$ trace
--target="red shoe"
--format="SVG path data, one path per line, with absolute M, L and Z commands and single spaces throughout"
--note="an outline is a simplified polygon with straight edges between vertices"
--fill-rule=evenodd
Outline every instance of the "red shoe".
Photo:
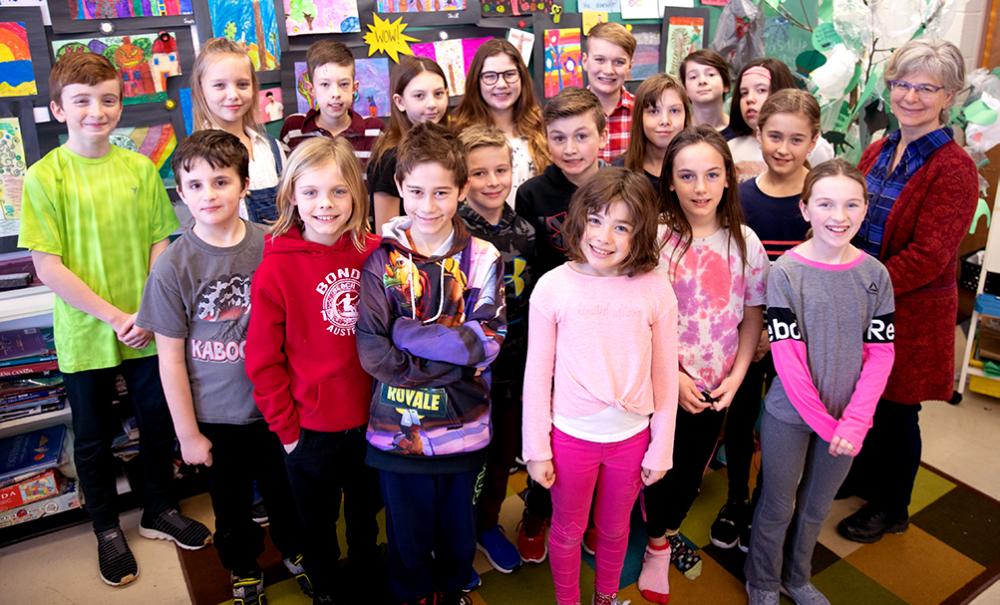
M 547 547 L 546 532 L 548 525 L 547 521 L 540 521 L 525 515 L 518 526 L 517 549 L 522 561 L 528 563 L 543 563 L 547 557 L 548 552 Z
M 583 549 L 588 555 L 595 556 L 597 544 L 598 533 L 596 527 L 591 526 L 586 529 L 583 539 L 582 546 Z

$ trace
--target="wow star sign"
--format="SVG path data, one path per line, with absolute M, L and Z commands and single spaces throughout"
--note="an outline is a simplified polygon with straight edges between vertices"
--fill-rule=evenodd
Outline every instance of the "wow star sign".
M 409 25 L 402 22 L 402 16 L 393 21 L 380 18 L 378 14 L 373 13 L 373 24 L 367 25 L 369 32 L 364 35 L 364 40 L 368 46 L 368 57 L 378 52 L 386 54 L 395 62 L 399 63 L 399 54 L 414 55 L 408 43 L 420 41 L 418 39 L 405 34 L 404 31 Z

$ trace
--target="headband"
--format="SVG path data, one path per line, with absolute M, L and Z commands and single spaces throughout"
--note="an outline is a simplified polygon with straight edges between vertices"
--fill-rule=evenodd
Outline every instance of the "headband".
M 770 81 L 772 77 L 771 72 L 762 66 L 753 66 L 744 71 L 744 76 L 749 75 L 756 75 L 766 79 Z

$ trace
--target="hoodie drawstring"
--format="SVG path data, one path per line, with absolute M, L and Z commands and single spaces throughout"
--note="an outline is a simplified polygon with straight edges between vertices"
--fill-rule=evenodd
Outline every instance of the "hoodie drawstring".
M 412 259 L 412 253 L 408 251 L 409 266 L 411 283 L 410 291 L 411 313 L 414 320 L 417 318 L 416 309 L 415 284 L 419 284 L 419 274 L 416 269 Z M 439 271 L 440 277 L 439 282 L 439 305 L 436 315 L 428 319 L 422 320 L 422 326 L 435 322 L 441 315 L 443 311 L 444 301 L 444 274 L 445 272 L 442 261 L 438 261 Z

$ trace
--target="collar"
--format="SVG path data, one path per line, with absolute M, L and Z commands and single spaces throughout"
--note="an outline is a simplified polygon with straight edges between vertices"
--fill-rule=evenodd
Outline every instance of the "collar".
M 347 128 L 337 135 L 349 138 L 364 136 L 366 128 L 364 118 L 350 108 L 348 108 L 348 114 L 352 118 Z M 300 131 L 304 134 L 316 132 L 320 132 L 332 137 L 333 136 L 328 130 L 318 125 L 319 110 L 315 108 L 310 108 L 306 114 Z
M 504 230 L 516 219 L 516 214 L 509 204 L 505 203 L 500 220 L 496 225 L 492 224 L 475 210 L 465 201 L 459 206 L 458 211 L 462 218 L 477 226 L 494 232 Z
M 618 103 L 609 115 L 612 115 L 618 112 L 623 107 L 632 111 L 635 101 L 635 96 L 631 93 L 623 86 L 621 92 Z M 588 84 L 587 90 L 594 92 Z

